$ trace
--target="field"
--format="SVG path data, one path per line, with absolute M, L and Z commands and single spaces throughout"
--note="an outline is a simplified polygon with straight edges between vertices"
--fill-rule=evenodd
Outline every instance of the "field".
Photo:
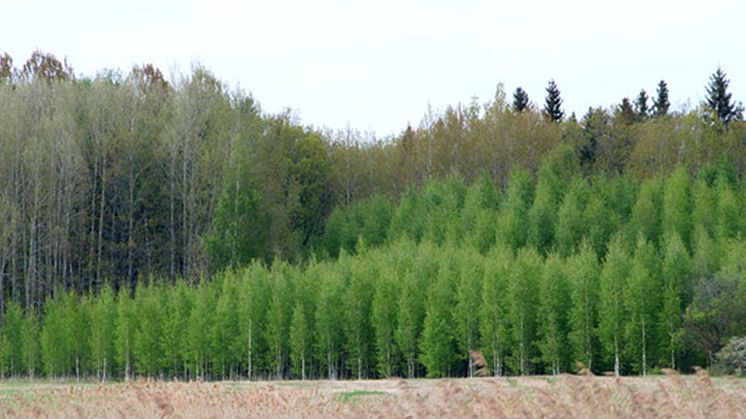
M 666 417 L 679 418 L 696 417 L 729 418 L 746 417 L 746 380 L 730 378 L 711 378 L 704 373 L 692 376 L 627 377 L 623 378 L 575 376 L 418 380 L 227 382 L 192 382 L 134 381 L 108 384 L 7 381 L 0 383 L 0 416 L 5 417 L 236 417 L 602 417 Z

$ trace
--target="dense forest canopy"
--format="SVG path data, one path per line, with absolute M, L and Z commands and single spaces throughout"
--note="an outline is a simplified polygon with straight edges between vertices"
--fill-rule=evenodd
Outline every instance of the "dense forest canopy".
M 475 371 L 468 351 L 481 350 L 494 374 L 553 373 L 578 369 L 576 361 L 595 372 L 642 373 L 661 367 L 684 369 L 711 363 L 728 338 L 746 333 L 745 216 L 746 127 L 741 106 L 728 93 L 728 77 L 719 67 L 704 89 L 708 99 L 693 110 L 671 110 L 665 80 L 650 97 L 645 91 L 610 108 L 589 108 L 585 116 L 565 115 L 558 83 L 549 81 L 541 110 L 517 87 L 510 104 L 501 85 L 492 100 L 429 112 L 418 125 L 382 141 L 350 129 L 338 132 L 302 126 L 290 112 L 269 116 L 250 94 L 229 88 L 202 66 L 169 81 L 153 65 L 136 66 L 127 74 L 108 70 L 92 78 L 76 77 L 69 64 L 37 51 L 18 69 L 7 54 L 0 58 L 0 314 L 0 366 L 3 374 L 112 375 L 338 377 L 467 375 Z

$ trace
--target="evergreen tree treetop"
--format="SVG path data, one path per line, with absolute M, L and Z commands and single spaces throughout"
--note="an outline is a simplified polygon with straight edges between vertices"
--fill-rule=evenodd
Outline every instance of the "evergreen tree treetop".
M 648 102 L 648 97 L 646 92 L 643 88 L 638 95 L 635 101 L 635 111 L 638 121 L 644 121 L 649 115 L 650 110 L 649 110 L 647 102 Z
M 513 95 L 513 103 L 512 107 L 515 112 L 523 112 L 528 108 L 529 104 L 529 98 L 527 92 L 520 86 L 516 88 L 516 89 Z
M 564 111 L 561 110 L 562 100 L 560 96 L 560 92 L 554 80 L 550 80 L 546 89 L 547 93 L 547 96 L 545 100 L 544 113 L 549 120 L 553 122 L 558 122 L 562 120 L 564 116 Z
M 732 101 L 732 93 L 727 91 L 730 82 L 727 78 L 727 74 L 719 66 L 715 72 L 710 77 L 710 81 L 706 89 L 707 93 L 706 104 L 709 109 L 726 125 L 733 120 L 739 118 L 742 112 L 740 108 L 736 103 Z
M 670 107 L 669 96 L 669 92 L 667 84 L 664 80 L 661 80 L 658 85 L 656 97 L 653 104 L 653 112 L 654 116 L 658 117 L 667 116 Z

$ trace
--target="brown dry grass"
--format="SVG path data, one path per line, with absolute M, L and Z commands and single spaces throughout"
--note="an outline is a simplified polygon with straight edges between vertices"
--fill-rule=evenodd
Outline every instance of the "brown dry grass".
M 678 418 L 746 418 L 746 381 L 735 379 L 712 379 L 703 371 L 695 376 L 681 376 L 671 373 L 666 376 L 646 378 L 620 378 L 564 375 L 557 377 L 447 379 L 441 380 L 316 381 L 296 382 L 218 382 L 214 383 L 137 381 L 120 384 L 17 384 L 0 383 L 0 417 L 111 417 L 210 418 L 233 417 L 384 417 L 547 417 L 638 418 L 655 417 Z

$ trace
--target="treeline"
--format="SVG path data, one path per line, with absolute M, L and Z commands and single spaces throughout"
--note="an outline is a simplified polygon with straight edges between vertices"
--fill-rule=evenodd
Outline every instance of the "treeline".
M 74 289 L 80 294 L 107 285 L 134 290 L 138 281 L 151 276 L 195 282 L 227 266 L 240 266 L 256 259 L 269 264 L 275 259 L 298 262 L 312 255 L 337 254 L 325 237 L 327 217 L 335 206 L 347 206 L 375 195 L 395 200 L 435 179 L 456 174 L 469 184 L 483 173 L 502 191 L 517 164 L 535 178 L 545 157 L 563 143 L 575 150 L 574 164 L 586 176 L 630 174 L 641 180 L 666 173 L 681 165 L 692 175 L 728 154 L 740 179 L 746 166 L 746 129 L 740 108 L 727 91 L 728 81 L 721 69 L 711 76 L 706 102 L 690 111 L 670 111 L 667 86 L 662 82 L 650 107 L 643 91 L 633 103 L 627 100 L 609 109 L 593 108 L 579 120 L 564 115 L 558 84 L 550 83 L 542 111 L 518 88 L 511 106 L 500 86 L 492 101 L 450 107 L 441 112 L 428 111 L 418 127 L 407 127 L 400 135 L 382 140 L 351 130 L 335 132 L 303 127 L 291 113 L 267 115 L 250 94 L 225 87 L 212 73 L 198 66 L 168 82 L 153 65 L 136 66 L 128 73 L 103 71 L 93 78 L 77 77 L 68 63 L 38 51 L 17 68 L 8 54 L 0 56 L 0 310 L 7 299 L 35 311 L 58 289 Z
M 515 170 L 505 193 L 498 191 L 487 175 L 469 185 L 457 176 L 429 182 L 419 191 L 409 191 L 397 205 L 378 195 L 332 215 L 324 243 L 342 249 L 337 259 L 309 260 L 303 267 L 276 260 L 270 267 L 257 263 L 191 285 L 182 280 L 153 279 L 140 283 L 134 294 L 104 286 L 98 294 L 59 290 L 39 314 L 9 303 L 0 334 L 0 365 L 5 375 L 22 375 L 120 377 L 138 375 L 158 377 L 351 378 L 402 376 L 462 376 L 474 373 L 469 351 L 481 351 L 493 374 L 550 374 L 587 368 L 597 373 L 645 374 L 663 367 L 687 371 L 696 365 L 712 365 L 716 353 L 730 337 L 746 334 L 746 216 L 746 186 L 726 158 L 691 177 L 683 168 L 640 182 L 629 176 L 595 177 L 592 182 L 574 170 L 572 149 L 564 148 L 550 155 L 534 182 L 526 171 Z

